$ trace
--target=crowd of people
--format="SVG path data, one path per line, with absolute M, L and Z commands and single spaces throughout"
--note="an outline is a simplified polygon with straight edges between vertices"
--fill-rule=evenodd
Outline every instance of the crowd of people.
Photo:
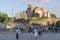
M 29 27 L 29 31 L 27 32 L 31 33 L 29 34 L 35 37 L 40 36 L 41 36 L 42 33 L 47 32 L 45 33 L 50 32 L 57 32 L 57 28 L 55 27 L 43 27 L 37 28 L 33 27 Z M 23 28 L 16 28 L 16 39 L 19 39 L 19 33 L 23 31 Z
M 29 30 L 30 34 L 33 35 L 35 36 L 33 37 L 40 35 L 45 32 L 47 33 L 48 32 L 57 32 L 57 28 L 55 27 L 42 27 L 38 28 L 30 27 Z

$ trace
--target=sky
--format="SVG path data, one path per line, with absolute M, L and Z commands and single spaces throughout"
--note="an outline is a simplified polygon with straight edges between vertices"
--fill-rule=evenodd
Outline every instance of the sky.
M 16 12 L 23 11 L 27 10 L 28 4 L 32 4 L 35 8 L 35 6 L 40 6 L 54 14 L 56 14 L 56 16 L 60 18 L 60 0 L 0 0 L 0 12 L 4 12 L 8 14 L 8 16 L 14 16 Z

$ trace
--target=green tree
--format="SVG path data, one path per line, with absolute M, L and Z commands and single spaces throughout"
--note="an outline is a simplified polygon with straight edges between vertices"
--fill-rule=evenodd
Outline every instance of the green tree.
M 11 22 L 12 21 L 12 17 L 8 17 L 8 22 Z
M 11 22 L 12 18 L 13 17 L 8 17 L 8 15 L 9 14 L 5 13 L 0 12 L 0 22 L 2 23 L 6 23 Z M 15 20 L 15 17 L 14 18 Z
M 0 17 L 0 21 L 2 24 L 5 20 L 5 18 L 1 16 Z
M 5 19 L 5 21 L 3 22 L 7 23 L 8 21 L 8 17 L 7 13 L 2 13 L 2 17 L 6 18 Z
M 52 18 L 56 18 L 56 15 L 54 14 L 50 14 Z
M 60 21 L 57 21 L 56 23 L 56 27 L 60 27 Z
M 0 11 L 0 15 L 1 17 L 1 13 Z

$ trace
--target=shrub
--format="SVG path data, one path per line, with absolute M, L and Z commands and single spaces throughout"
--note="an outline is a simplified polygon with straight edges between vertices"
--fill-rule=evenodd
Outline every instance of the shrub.
M 60 27 L 60 21 L 57 21 L 56 23 L 56 27 Z

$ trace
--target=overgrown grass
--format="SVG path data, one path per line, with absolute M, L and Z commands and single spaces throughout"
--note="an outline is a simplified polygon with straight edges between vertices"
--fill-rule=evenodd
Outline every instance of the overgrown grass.
M 27 20 L 31 21 L 35 21 L 40 20 L 44 18 L 45 18 L 47 17 L 43 17 L 41 18 L 30 18 Z

